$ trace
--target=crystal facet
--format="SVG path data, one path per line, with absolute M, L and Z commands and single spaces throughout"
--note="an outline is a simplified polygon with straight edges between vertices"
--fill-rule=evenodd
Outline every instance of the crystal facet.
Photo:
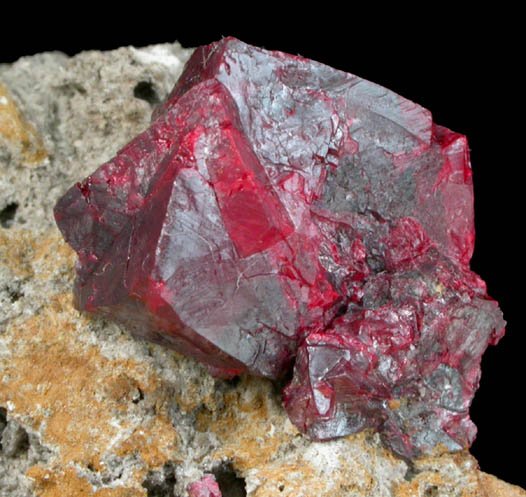
M 474 245 L 473 188 L 466 137 L 434 124 L 430 112 L 376 84 L 301 57 L 255 48 L 231 37 L 196 50 L 167 100 L 155 110 L 150 128 L 130 142 L 115 157 L 70 190 L 58 202 L 54 212 L 58 226 L 79 257 L 74 293 L 78 309 L 105 314 L 123 323 L 137 336 L 170 346 L 205 363 L 214 375 L 227 378 L 245 372 L 270 378 L 280 378 L 295 362 L 293 379 L 284 392 L 285 406 L 295 426 L 317 440 L 335 438 L 370 427 L 380 429 L 387 444 L 402 456 L 413 457 L 441 443 L 453 450 L 470 445 L 476 432 L 467 412 L 479 381 L 481 356 L 488 344 L 495 344 L 504 332 L 504 321 L 496 303 L 486 295 L 485 283 L 468 268 Z

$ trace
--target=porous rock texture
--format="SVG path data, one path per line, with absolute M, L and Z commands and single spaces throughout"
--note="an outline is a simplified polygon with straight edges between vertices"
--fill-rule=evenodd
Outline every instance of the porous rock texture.
M 21 59 L 14 64 L 0 66 L 0 496 L 169 496 L 185 497 L 191 484 L 213 474 L 224 496 L 317 496 L 526 496 L 524 491 L 479 471 L 476 460 L 466 451 L 451 453 L 440 447 L 430 456 L 407 463 L 385 449 L 372 430 L 330 442 L 313 442 L 301 435 L 289 420 L 282 406 L 280 387 L 269 380 L 245 376 L 229 382 L 213 379 L 202 366 L 163 347 L 134 340 L 127 332 L 111 322 L 82 315 L 71 306 L 75 255 L 62 239 L 54 223 L 52 209 L 59 195 L 111 157 L 134 136 L 147 128 L 153 107 L 169 93 L 192 51 L 175 43 L 139 48 L 128 47 L 109 52 L 85 52 L 71 58 L 59 53 L 47 53 Z

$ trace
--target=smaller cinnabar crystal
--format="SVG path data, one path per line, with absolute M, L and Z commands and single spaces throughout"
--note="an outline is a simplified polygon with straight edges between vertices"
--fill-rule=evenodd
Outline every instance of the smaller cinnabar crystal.
M 204 475 L 199 481 L 189 484 L 187 489 L 189 497 L 223 497 L 221 492 L 218 484 L 213 475 Z
M 402 260 L 392 253 L 387 258 L 398 260 L 396 265 L 387 264 L 387 269 L 370 278 L 364 286 L 361 305 L 351 304 L 343 315 L 335 319 L 330 327 L 309 334 L 299 348 L 293 380 L 284 391 L 285 404 L 292 422 L 314 439 L 321 440 L 341 436 L 371 427 L 379 429 L 386 443 L 398 453 L 410 458 L 429 451 L 439 442 L 453 451 L 471 445 L 477 430 L 469 417 L 469 407 L 479 381 L 481 356 L 488 343 L 495 343 L 501 335 L 504 324 L 495 303 L 476 290 L 484 287 L 474 274 L 462 269 L 440 254 L 424 235 L 407 222 L 399 223 L 390 230 L 386 251 L 394 250 L 405 254 Z M 424 246 L 415 251 L 414 241 L 419 239 Z
M 402 456 L 414 457 L 440 443 L 453 450 L 469 446 L 476 433 L 468 409 L 479 382 L 481 357 L 488 344 L 495 344 L 504 332 L 504 322 L 497 304 L 487 296 L 484 282 L 468 268 L 474 245 L 473 184 L 466 137 L 434 124 L 429 111 L 373 83 L 304 58 L 252 47 L 230 37 L 195 50 L 168 99 L 154 111 L 151 126 L 85 180 L 73 186 L 58 202 L 54 211 L 58 227 L 79 256 L 74 302 L 79 309 L 109 316 L 125 324 L 134 335 L 163 344 L 202 361 L 215 376 L 227 378 L 245 372 L 270 378 L 282 377 L 295 362 L 293 379 L 284 392 L 285 406 L 295 426 L 317 440 L 327 440 L 374 426 L 381 432 L 386 443 Z

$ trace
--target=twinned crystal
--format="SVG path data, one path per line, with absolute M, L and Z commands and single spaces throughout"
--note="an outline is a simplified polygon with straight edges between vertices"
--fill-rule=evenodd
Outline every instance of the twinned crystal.
M 496 303 L 486 295 L 485 283 L 468 268 L 474 245 L 473 185 L 466 137 L 434 124 L 430 112 L 374 83 L 303 58 L 253 47 L 231 37 L 196 49 L 169 97 L 155 110 L 150 128 L 131 141 L 115 157 L 72 188 L 58 202 L 54 212 L 58 226 L 79 257 L 74 293 L 77 309 L 108 315 L 124 324 L 136 336 L 166 345 L 205 363 L 213 375 L 226 378 L 245 372 L 270 378 L 282 377 L 294 364 L 293 379 L 284 391 L 285 406 L 294 425 L 317 440 L 326 440 L 373 427 L 380 431 L 386 443 L 401 456 L 415 457 L 441 443 L 453 451 L 470 445 L 477 430 L 469 418 L 469 407 L 479 383 L 481 353 L 503 335 L 505 322 Z

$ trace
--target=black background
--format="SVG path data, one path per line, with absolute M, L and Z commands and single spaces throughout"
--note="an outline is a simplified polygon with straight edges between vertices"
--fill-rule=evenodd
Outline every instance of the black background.
M 523 62 L 514 12 L 491 11 L 463 12 L 451 5 L 437 4 L 434 11 L 385 12 L 380 5 L 367 12 L 357 11 L 351 3 L 346 11 L 332 4 L 286 11 L 272 5 L 244 6 L 242 10 L 221 11 L 221 5 L 212 13 L 202 4 L 182 10 L 176 5 L 169 9 L 143 3 L 125 7 L 121 13 L 89 4 L 52 13 L 47 7 L 44 12 L 2 13 L 15 30 L 0 32 L 0 63 L 14 61 L 21 56 L 51 50 L 59 50 L 71 55 L 87 49 L 107 50 L 126 45 L 140 46 L 177 40 L 187 47 L 210 43 L 224 36 L 233 35 L 248 43 L 308 57 L 376 82 L 431 110 L 436 123 L 468 136 L 474 176 L 477 242 L 471 268 L 486 280 L 489 294 L 499 302 L 508 323 L 507 333 L 498 346 L 489 348 L 483 359 L 481 384 L 472 406 L 472 418 L 479 428 L 479 434 L 471 450 L 483 470 L 509 482 L 526 487 L 526 476 L 520 452 L 526 441 L 524 426 L 524 343 L 521 313 L 525 278 L 522 233 L 524 225 L 523 192 L 523 111 L 519 74 Z

